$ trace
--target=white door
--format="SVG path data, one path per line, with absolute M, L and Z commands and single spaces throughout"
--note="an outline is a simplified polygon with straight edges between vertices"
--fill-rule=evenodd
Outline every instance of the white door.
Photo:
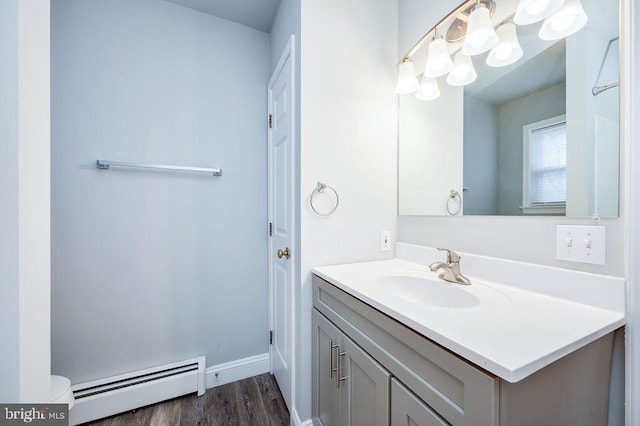
M 293 232 L 294 216 L 293 202 L 294 186 L 293 170 L 294 126 L 295 120 L 293 114 L 294 99 L 293 84 L 293 36 L 281 58 L 269 83 L 268 91 L 269 105 L 269 130 L 268 134 L 269 152 L 268 180 L 269 220 L 269 261 L 270 301 L 272 342 L 270 348 L 271 368 L 287 405 L 291 409 L 293 342 L 294 332 L 292 323 L 294 295 L 293 262 L 296 255 L 292 244 L 294 240 Z

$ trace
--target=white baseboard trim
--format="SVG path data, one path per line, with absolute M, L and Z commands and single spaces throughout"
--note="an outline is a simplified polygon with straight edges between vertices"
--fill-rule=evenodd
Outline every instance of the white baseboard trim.
M 294 406 L 290 411 L 290 424 L 293 426 L 309 426 L 320 425 L 322 424 L 318 421 L 314 421 L 314 419 L 308 419 L 303 422 L 298 414 Z
M 270 360 L 269 353 L 266 353 L 258 355 L 236 360 L 212 366 L 206 368 L 206 388 L 211 388 L 265 373 L 270 371 Z

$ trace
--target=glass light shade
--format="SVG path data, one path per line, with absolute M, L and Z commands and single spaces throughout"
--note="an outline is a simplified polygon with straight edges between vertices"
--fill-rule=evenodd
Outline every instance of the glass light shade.
M 420 88 L 417 91 L 415 95 L 417 99 L 427 101 L 436 99 L 440 96 L 440 92 L 436 78 L 431 78 L 425 75 L 423 75 Z
M 417 90 L 419 86 L 418 80 L 416 76 L 413 63 L 409 60 L 404 60 L 399 66 L 398 83 L 397 81 L 396 92 L 398 94 L 406 94 L 411 93 Z
M 458 52 L 454 58 L 454 66 L 447 78 L 447 83 L 453 86 L 463 86 L 473 82 L 477 78 L 477 74 L 475 70 L 470 56 L 464 55 L 462 52 Z
M 525 25 L 534 23 L 542 20 L 548 17 L 562 7 L 564 0 L 520 0 L 514 17 L 514 23 L 520 25 Z
M 552 15 L 546 18 L 538 34 L 541 39 L 546 40 L 556 40 L 567 37 L 576 32 L 586 25 L 588 18 L 581 4 L 580 0 L 565 0 L 563 7 Z
M 467 29 L 462 49 L 463 54 L 469 56 L 483 53 L 493 48 L 498 42 L 498 37 L 491 22 L 489 11 L 483 3 L 480 3 L 471 13 L 468 18 Z
M 523 51 L 519 43 L 516 30 L 516 26 L 512 23 L 505 23 L 496 30 L 499 40 L 498 44 L 491 50 L 486 60 L 487 65 L 494 67 L 500 67 L 509 65 L 515 62 L 522 57 Z
M 428 57 L 425 70 L 425 75 L 432 78 L 437 78 L 449 72 L 453 67 L 453 63 L 450 57 L 446 43 L 443 37 L 441 36 L 432 40 L 428 47 Z

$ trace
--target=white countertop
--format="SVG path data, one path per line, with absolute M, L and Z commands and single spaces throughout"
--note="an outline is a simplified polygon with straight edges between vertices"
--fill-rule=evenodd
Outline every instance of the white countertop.
M 510 268 L 510 280 L 522 272 L 522 285 L 510 283 L 496 283 L 473 275 L 473 270 L 465 271 L 465 260 L 460 261 L 462 272 L 472 280 L 472 285 L 466 286 L 441 281 L 442 286 L 455 286 L 455 290 L 448 288 L 444 290 L 458 292 L 465 307 L 449 307 L 423 303 L 404 296 L 382 278 L 392 276 L 414 277 L 434 280 L 436 275 L 428 270 L 428 265 L 397 258 L 389 260 L 319 267 L 313 269 L 313 273 L 473 363 L 509 382 L 517 382 L 566 355 L 592 342 L 625 324 L 624 303 L 624 279 L 508 261 L 501 268 Z M 432 261 L 442 260 L 442 254 L 425 247 Z M 471 265 L 482 263 L 481 256 L 465 255 Z M 573 300 L 566 294 L 587 292 L 600 294 L 582 295 Z M 531 276 L 544 280 L 538 292 L 535 283 Z M 554 282 L 554 276 L 560 277 L 561 282 Z M 503 262 L 496 259 L 488 259 L 494 262 Z M 474 267 L 478 272 L 484 268 Z

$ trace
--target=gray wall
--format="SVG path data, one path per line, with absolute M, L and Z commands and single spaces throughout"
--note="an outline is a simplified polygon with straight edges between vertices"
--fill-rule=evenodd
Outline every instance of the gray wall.
M 269 39 L 267 34 L 170 3 L 154 0 L 63 0 L 52 4 L 52 264 L 52 344 L 53 372 L 69 377 L 74 383 L 205 354 L 208 366 L 268 352 L 268 290 L 266 252 L 266 87 L 269 76 Z M 223 177 L 116 170 L 100 171 L 93 166 L 97 158 L 125 161 L 223 167 Z
M 498 213 L 498 184 L 497 180 L 498 172 L 498 115 L 497 108 L 491 104 L 480 99 L 469 96 L 464 96 L 464 129 L 473 129 L 473 131 L 464 132 L 463 167 L 463 186 L 469 190 L 464 192 L 464 215 L 494 215 Z
M 17 402 L 19 397 L 19 373 L 18 296 L 19 288 L 18 265 L 18 151 L 19 147 L 18 128 L 18 0 L 7 0 L 0 2 L 0 55 L 3 59 L 3 65 L 0 69 L 0 132 L 2 139 L 0 146 L 0 224 L 0 325 L 0 342 L 0 384 L 0 402 Z
M 523 215 L 519 207 L 522 205 L 523 166 L 523 126 L 532 123 L 560 115 L 565 114 L 566 110 L 566 85 L 561 83 L 499 106 L 498 133 L 498 169 L 499 173 L 498 180 L 499 187 L 498 192 L 498 215 Z

